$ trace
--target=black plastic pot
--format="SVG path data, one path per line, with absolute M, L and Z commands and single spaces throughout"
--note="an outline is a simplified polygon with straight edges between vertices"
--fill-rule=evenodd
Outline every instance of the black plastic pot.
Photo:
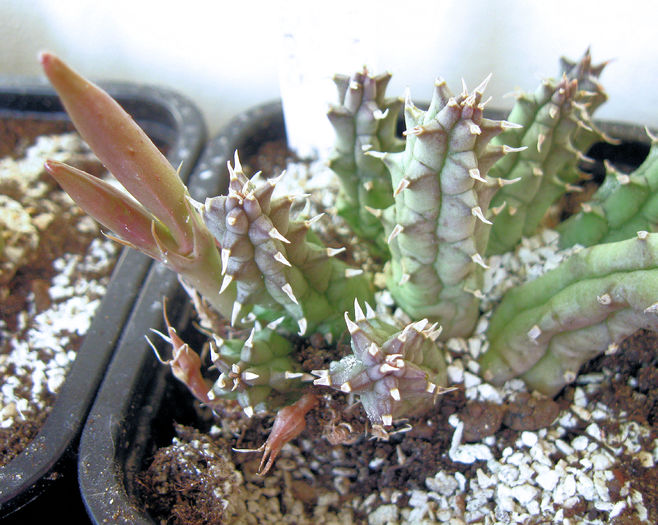
M 77 508 L 83 516 L 75 473 L 78 441 L 86 418 L 112 355 L 152 261 L 134 250 L 126 249 L 122 253 L 115 267 L 105 296 L 87 333 L 48 418 L 39 433 L 26 449 L 7 465 L 0 468 L 0 516 L 21 523 L 51 515 L 59 509 L 68 522 L 75 522 Z M 182 162 L 181 177 L 187 178 L 204 144 L 206 131 L 205 124 L 199 111 L 190 101 L 168 89 L 122 83 L 109 83 L 102 85 L 136 120 L 165 152 L 172 165 L 177 166 Z M 0 78 L 0 119 L 37 119 L 65 123 L 69 120 L 52 88 L 37 80 Z M 27 505 L 39 497 L 37 505 Z
M 157 447 L 169 445 L 174 434 L 173 423 L 190 423 L 194 418 L 192 397 L 171 374 L 168 367 L 159 364 L 143 337 L 152 328 L 163 329 L 162 316 L 163 297 L 167 297 L 167 308 L 170 320 L 182 332 L 190 320 L 191 306 L 175 277 L 160 265 L 154 265 L 138 301 L 84 429 L 80 447 L 79 479 L 84 502 L 94 523 L 134 524 L 143 525 L 156 523 L 137 499 L 136 475 L 145 465 Z M 224 132 L 210 141 L 190 180 L 190 190 L 194 198 L 201 201 L 208 195 L 216 195 L 226 187 L 228 178 L 226 163 L 237 148 L 243 161 L 265 142 L 285 138 L 281 103 L 269 103 L 246 113 L 231 122 Z M 607 159 L 632 152 L 631 164 L 639 164 L 648 151 L 648 142 L 642 130 L 633 126 L 603 123 L 603 128 L 614 136 L 629 138 L 621 146 L 602 147 Z M 491 118 L 501 118 L 501 112 L 491 113 Z

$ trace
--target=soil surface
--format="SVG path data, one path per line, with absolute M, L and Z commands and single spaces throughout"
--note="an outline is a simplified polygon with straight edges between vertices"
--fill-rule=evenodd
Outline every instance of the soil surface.
M 393 492 L 403 493 L 394 503 L 402 507 L 408 504 L 412 488 L 422 488 L 424 480 L 433 478 L 437 472 L 462 474 L 466 479 L 476 479 L 480 461 L 467 466 L 451 460 L 447 453 L 455 430 L 448 418 L 456 413 L 464 423 L 464 441 L 476 442 L 495 434 L 497 451 L 513 448 L 523 431 L 549 428 L 563 407 L 568 407 L 573 399 L 575 387 L 569 385 L 555 400 L 535 398 L 526 393 L 503 405 L 468 401 L 460 390 L 445 394 L 432 415 L 408 421 L 411 429 L 383 440 L 365 436 L 365 415 L 360 407 L 347 407 L 344 398 L 328 396 L 322 398 L 320 407 L 307 415 L 307 430 L 290 446 L 313 471 L 312 479 L 293 479 L 290 483 L 294 497 L 303 503 L 305 516 L 298 522 L 309 524 L 322 495 L 337 491 L 339 498 L 332 505 L 335 511 L 355 497 L 365 500 L 377 493 L 383 502 Z M 139 478 L 141 493 L 152 516 L 162 523 L 199 524 L 242 522 L 235 516 L 249 510 L 236 503 L 228 518 L 216 495 L 229 500 L 227 486 L 235 492 L 245 478 L 266 489 L 267 478 L 261 480 L 256 473 L 261 456 L 234 452 L 232 448 L 257 449 L 267 438 L 273 418 L 256 418 L 246 422 L 238 407 L 228 405 L 218 416 L 238 439 L 227 439 L 225 434 L 214 431 L 203 433 L 192 427 L 177 425 L 174 443 L 157 451 L 148 468 Z M 658 335 L 642 331 L 625 341 L 615 355 L 596 358 L 582 372 L 588 374 L 617 370 L 612 380 L 601 382 L 592 392 L 591 403 L 601 402 L 611 408 L 614 416 L 601 425 L 605 433 L 615 436 L 619 431 L 617 421 L 634 420 L 652 429 L 644 439 L 647 450 L 651 451 L 658 436 Z M 609 521 L 617 524 L 658 523 L 658 470 L 642 465 L 636 455 L 622 454 L 614 465 L 615 478 L 611 485 L 612 500 L 623 501 L 622 488 L 627 483 L 641 494 L 648 520 L 642 520 L 629 508 Z M 608 522 L 607 512 L 591 509 L 583 502 L 567 510 L 564 516 Z M 353 512 L 352 517 L 355 523 L 368 523 L 367 512 Z M 572 431 L 574 435 L 584 432 L 589 422 L 581 421 Z M 336 480 L 349 480 L 342 491 L 336 488 Z M 284 497 L 278 500 L 282 513 L 287 512 Z M 285 463 L 280 469 L 296 468 L 294 463 Z M 206 428 L 209 421 L 199 420 L 199 427 Z M 373 475 L 373 463 L 377 464 L 378 475 Z
M 238 406 L 228 402 L 213 415 L 199 407 L 196 428 L 176 424 L 173 443 L 156 451 L 138 478 L 141 500 L 158 523 L 202 524 L 223 523 L 409 523 L 449 521 L 453 523 L 487 522 L 483 516 L 504 523 L 658 523 L 658 456 L 658 334 L 639 332 L 622 343 L 616 353 L 598 357 L 584 366 L 576 383 L 565 388 L 554 400 L 528 393 L 518 380 L 509 391 L 485 395 L 492 388 L 469 373 L 475 361 L 466 350 L 447 345 L 448 359 L 464 376 L 457 389 L 442 396 L 433 412 L 421 418 L 398 422 L 390 433 L 368 427 L 363 409 L 348 397 L 319 387 L 308 387 L 319 395 L 320 406 L 308 414 L 306 430 L 284 448 L 272 472 L 263 478 L 257 475 L 261 455 L 255 451 L 266 441 L 274 417 L 257 417 L 247 420 Z M 344 343 L 331 346 L 317 335 L 301 342 L 300 363 L 305 372 L 320 368 L 349 351 Z M 257 169 L 267 168 L 268 161 L 259 159 Z M 269 164 L 282 165 L 281 154 Z M 253 449 L 245 453 L 234 449 Z

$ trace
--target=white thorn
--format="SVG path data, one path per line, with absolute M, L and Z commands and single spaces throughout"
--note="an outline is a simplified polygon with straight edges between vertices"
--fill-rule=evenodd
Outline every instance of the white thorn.
M 379 159 L 383 159 L 387 157 L 387 153 L 378 151 L 371 151 L 373 150 L 366 152 L 366 156 L 368 156 Z
M 516 147 L 511 147 L 507 145 L 504 145 L 502 149 L 503 153 L 506 154 L 512 153 L 521 152 L 527 149 L 527 147 L 525 146 L 514 148 Z
M 316 222 L 318 222 L 324 215 L 324 213 L 321 213 L 306 221 L 305 222 L 307 226 L 310 226 Z
M 474 216 L 482 222 L 486 224 L 490 225 L 494 224 L 492 222 L 486 219 L 480 207 L 481 206 L 474 206 L 471 210 L 472 215 Z
M 249 418 L 253 417 L 254 413 L 254 410 L 252 406 L 248 406 L 243 409 L 245 413 Z
M 242 171 L 242 167 L 239 158 L 238 151 L 237 148 L 234 152 L 234 171 Z
M 266 327 L 271 330 L 276 330 L 281 323 L 285 320 L 285 316 L 281 316 L 267 324 Z
M 290 299 L 290 300 L 296 304 L 299 304 L 297 299 L 294 294 L 291 286 L 290 283 L 287 283 L 281 287 L 281 289 Z
M 390 245 L 393 240 L 396 237 L 401 233 L 403 232 L 404 228 L 402 225 L 398 224 L 397 223 L 391 232 L 386 242 Z
M 434 323 L 424 330 L 424 334 L 426 337 L 430 337 L 430 334 L 437 329 L 438 326 L 439 328 L 438 322 L 436 322 Z
M 351 385 L 348 383 L 350 382 L 345 382 L 340 386 L 340 390 L 345 393 L 350 393 L 352 390 Z
M 284 374 L 284 378 L 289 380 L 296 379 L 304 377 L 305 374 L 302 372 L 296 372 L 285 371 Z
M 546 139 L 546 135 L 544 134 L 539 134 L 537 138 L 537 151 L 540 152 L 541 152 L 541 150 L 542 146 Z
M 389 111 L 388 107 L 386 110 L 382 112 L 382 111 L 378 109 L 373 112 L 373 116 L 376 120 L 380 120 L 385 119 L 388 115 Z
M 533 325 L 533 327 L 529 330 L 527 334 L 530 339 L 534 342 L 539 338 L 542 333 L 541 328 L 537 325 Z
M 267 179 L 268 183 L 273 187 L 280 182 L 287 172 L 284 170 L 280 175 Z M 260 171 L 259 174 L 261 173 Z
M 268 234 L 270 238 L 278 240 L 285 243 L 290 244 L 290 241 L 286 238 L 274 227 L 268 232 Z
M 157 349 L 150 339 L 149 340 L 148 336 L 144 335 L 144 337 L 156 356 L 156 358 L 161 364 L 165 365 L 169 365 L 171 361 L 166 361 L 162 359 Z M 150 330 L 154 331 L 156 330 L 152 329 Z M 160 333 L 158 332 L 156 331 L 156 333 Z
M 257 374 L 253 372 L 245 371 L 242 375 L 243 380 L 247 381 L 251 381 L 260 378 L 259 374 Z
M 654 136 L 648 126 L 645 126 L 645 132 L 651 140 L 653 142 L 658 141 L 658 137 Z
M 173 344 L 172 339 L 167 335 L 156 329 L 152 328 L 149 330 L 154 333 L 169 344 Z M 175 332 L 175 329 L 171 328 L 174 332 Z
M 344 274 L 346 278 L 349 278 L 357 276 L 362 274 L 365 272 L 361 269 L 351 268 L 346 268 Z
M 364 207 L 366 210 L 367 211 L 376 217 L 379 218 L 383 215 L 383 211 L 380 209 L 373 208 L 369 206 L 364 206 Z
M 597 296 L 597 301 L 600 305 L 605 306 L 610 305 L 612 302 L 612 297 L 608 294 L 606 293 L 600 296 Z
M 349 312 L 345 312 L 344 316 L 347 328 L 350 333 L 350 334 L 354 334 L 360 330 L 359 326 L 349 318 L 348 313 Z
M 239 365 L 237 363 L 233 363 L 231 366 L 231 372 L 234 374 L 238 375 L 241 373 L 241 369 Z
M 416 322 L 411 325 L 418 333 L 422 332 L 429 323 L 429 320 L 426 318 L 423 319 Z
M 476 124 L 471 121 L 468 121 L 467 123 L 469 130 L 469 132 L 473 135 L 480 135 L 481 133 L 481 128 Z
M 225 274 L 219 292 L 219 294 L 221 294 L 226 290 L 233 280 L 233 276 L 229 274 Z
M 232 252 L 228 249 L 223 248 L 221 251 L 222 274 L 223 276 L 226 272 L 228 267 L 228 263 L 231 253 Z
M 399 286 L 402 286 L 408 282 L 409 282 L 410 278 L 411 278 L 410 274 L 406 273 L 402 275 L 398 283 Z
M 368 348 L 368 352 L 371 356 L 375 357 L 380 353 L 380 349 L 377 345 L 376 343 L 372 342 Z
M 387 415 L 382 415 L 382 421 L 385 426 L 389 426 L 392 425 L 392 419 L 393 419 L 391 414 L 385 414 Z
M 319 377 L 313 381 L 313 385 L 326 386 L 331 386 L 332 382 L 331 377 L 328 370 L 312 370 L 312 374 L 313 374 Z
M 375 184 L 371 181 L 365 181 L 367 182 L 363 183 L 363 186 L 366 191 L 370 191 L 373 189 L 374 185 Z
M 379 368 L 379 371 L 383 374 L 385 374 L 389 372 L 396 372 L 400 369 L 387 363 L 383 363 Z
M 280 251 L 279 251 L 274 254 L 273 258 L 277 261 L 286 266 L 291 267 L 292 265 Z
M 252 348 L 253 346 L 254 337 L 255 333 L 255 329 L 253 327 L 248 337 L 245 341 L 243 345 L 249 348 Z
M 482 182 L 486 182 L 486 179 L 482 178 L 481 174 L 478 168 L 471 168 L 473 169 L 469 169 L 469 176 L 475 180 Z
M 370 304 L 366 301 L 365 303 L 366 311 L 366 318 L 368 319 L 372 319 L 376 317 L 376 313 Z
M 426 389 L 426 392 L 431 394 L 435 391 L 437 387 L 436 384 L 432 383 L 433 382 L 428 382 Z
M 638 239 L 642 240 L 646 240 L 647 239 L 649 234 L 647 231 L 641 230 L 636 233 Z
M 483 101 L 478 104 L 478 109 L 484 110 L 487 104 L 488 105 L 490 103 L 493 98 L 493 96 L 489 96 L 486 100 Z
M 475 254 L 471 256 L 472 261 L 481 266 L 482 268 L 487 269 L 489 268 L 482 257 L 479 253 L 475 253 Z
M 330 248 L 326 248 L 326 253 L 329 257 L 333 257 L 341 253 L 346 251 L 346 247 L 337 248 L 333 248 L 329 247 Z
M 306 318 L 302 318 L 298 320 L 298 324 L 299 330 L 298 335 L 302 336 L 306 333 L 307 327 L 307 322 Z
M 523 126 L 519 124 L 508 121 L 504 120 L 506 121 L 501 121 L 500 124 L 503 129 L 503 130 L 512 129 L 518 129 L 523 128 Z
M 359 304 L 358 300 L 356 297 L 354 301 L 355 321 L 358 322 L 363 321 L 365 320 L 365 316 L 363 311 Z
M 231 325 L 235 325 L 238 317 L 243 305 L 240 303 L 236 301 L 235 303 L 234 301 L 231 317 Z
M 403 177 L 394 191 L 394 196 L 398 196 L 399 194 L 410 186 L 411 182 L 408 178 L 404 177 Z
M 401 400 L 401 397 L 399 389 L 396 387 L 394 387 L 390 389 L 389 392 L 391 396 L 394 400 L 399 401 Z
M 443 329 L 441 325 L 439 328 L 429 333 L 428 337 L 433 341 L 436 341 L 439 337 L 441 334 Z
M 476 92 L 483 94 L 489 82 L 492 77 L 493 73 L 492 72 L 488 74 L 488 76 L 473 90 Z

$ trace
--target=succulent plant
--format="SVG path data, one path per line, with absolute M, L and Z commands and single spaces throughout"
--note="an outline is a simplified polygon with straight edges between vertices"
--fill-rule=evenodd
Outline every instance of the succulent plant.
M 442 325 L 444 338 L 470 335 L 479 316 L 479 295 L 482 283 L 482 268 L 486 266 L 483 256 L 487 245 L 490 226 L 489 202 L 492 196 L 506 181 L 487 177 L 491 165 L 515 149 L 502 145 L 494 146 L 490 144 L 492 138 L 515 124 L 484 118 L 482 97 L 488 78 L 469 95 L 465 87 L 460 95 L 454 97 L 443 80 L 437 80 L 428 111 L 418 110 L 408 97 L 405 105 L 406 135 L 406 151 L 398 153 L 369 153 L 382 159 L 391 172 L 395 203 L 384 211 L 382 216 L 392 257 L 385 270 L 388 288 L 399 306 L 413 318 L 427 318 Z
M 343 183 L 337 207 L 355 233 L 370 242 L 374 256 L 391 255 L 383 270 L 386 289 L 411 322 L 403 323 L 372 308 L 375 277 L 336 258 L 342 249 L 327 248 L 311 227 L 318 218 L 290 218 L 292 197 L 272 198 L 278 177 L 257 182 L 245 176 L 236 153 L 227 194 L 194 203 L 174 170 L 121 108 L 98 88 L 83 79 L 52 54 L 42 54 L 42 64 L 84 138 L 132 196 L 67 165 L 49 161 L 46 168 L 88 213 L 119 235 L 118 241 L 133 246 L 177 271 L 211 337 L 211 360 L 220 373 L 214 384 L 203 376 L 201 358 L 180 338 L 166 319 L 167 335 L 161 334 L 173 347 L 172 358 L 164 361 L 199 400 L 212 407 L 222 399 L 237 399 L 247 415 L 279 408 L 273 432 L 263 447 L 262 471 L 268 471 L 281 445 L 304 429 L 304 415 L 318 405 L 318 385 L 357 395 L 373 425 L 389 426 L 398 418 L 430 411 L 439 394 L 449 389 L 441 339 L 470 336 L 479 317 L 485 254 L 512 250 L 522 236 L 536 232 L 548 207 L 581 177 L 577 167 L 593 140 L 607 139 L 591 122 L 590 113 L 607 98 L 597 79 L 605 64 L 594 66 L 588 51 L 577 64 L 563 59 L 563 78 L 544 82 L 533 95 L 521 95 L 507 121 L 485 119 L 483 94 L 488 78 L 471 93 L 454 94 L 438 79 L 428 111 L 421 111 L 406 97 L 404 115 L 407 128 L 403 142 L 394 135 L 401 100 L 384 98 L 390 75 L 372 76 L 365 70 L 350 77 L 336 76 L 340 102 L 328 112 L 338 136 L 330 164 Z M 562 245 L 604 243 L 576 252 L 556 269 L 508 292 L 495 310 L 487 333 L 489 348 L 480 361 L 485 378 L 498 383 L 519 375 L 532 388 L 552 396 L 574 378 L 581 364 L 639 328 L 658 330 L 658 233 L 645 232 L 656 228 L 656 140 L 647 159 L 632 175 L 620 175 L 611 170 L 603 186 L 577 216 L 560 228 Z M 315 372 L 314 387 L 295 359 L 292 333 L 308 336 L 318 332 L 336 338 L 349 331 L 352 353 Z M 245 340 L 219 337 L 227 325 L 252 328 Z
M 396 126 L 403 103 L 402 98 L 385 98 L 385 91 L 391 76 L 390 72 L 372 77 L 365 68 L 349 77 L 345 75 L 335 75 L 334 81 L 338 89 L 339 103 L 329 108 L 328 117 L 336 132 L 336 138 L 329 164 L 341 181 L 341 189 L 336 204 L 339 215 L 343 216 L 356 235 L 371 242 L 371 250 L 377 255 L 385 255 L 389 252 L 384 241 L 383 226 L 375 215 L 377 211 L 390 206 L 394 200 L 390 177 L 386 168 L 377 158 L 368 155 L 368 151 L 393 152 L 404 150 L 404 143 L 396 135 Z
M 521 93 L 508 119 L 520 126 L 506 131 L 493 141 L 526 148 L 520 154 L 500 161 L 491 170 L 491 175 L 509 179 L 518 179 L 517 183 L 506 187 L 493 196 L 491 205 L 500 211 L 493 225 L 488 250 L 488 254 L 499 254 L 512 250 L 523 236 L 531 236 L 538 228 L 549 207 L 568 191 L 579 189 L 573 185 L 583 177 L 577 167 L 578 162 L 586 158 L 581 148 L 588 148 L 594 141 L 607 139 L 593 124 L 587 103 L 590 93 L 579 88 L 579 80 L 589 88 L 594 81 L 583 61 L 590 62 L 587 53 L 581 62 L 568 68 L 559 81 L 544 80 L 534 94 Z M 605 96 L 601 89 L 590 97 Z
M 351 320 L 346 311 L 345 319 L 351 338 L 352 354 L 332 363 L 329 370 L 320 370 L 313 372 L 320 377 L 313 382 L 317 385 L 328 386 L 346 393 L 357 393 L 371 423 L 390 426 L 394 418 L 425 412 L 432 407 L 436 398 L 447 384 L 446 365 L 442 351 L 437 345 L 436 340 L 441 332 L 436 324 L 432 325 L 425 319 L 402 327 L 392 319 L 385 321 L 366 303 L 366 315 L 355 300 L 355 321 Z
M 577 252 L 555 269 L 530 282 L 509 291 L 492 316 L 487 335 L 491 346 L 481 359 L 481 370 L 485 379 L 498 383 L 520 375 L 530 387 L 552 396 L 574 380 L 582 364 L 641 328 L 658 330 L 658 235 L 641 231 L 633 239 L 594 246 Z
M 228 195 L 207 199 L 204 207 L 203 218 L 221 248 L 223 282 L 220 290 L 220 294 L 230 286 L 236 286 L 236 296 L 231 315 L 231 321 L 234 325 L 241 316 L 253 311 L 256 318 L 271 321 L 281 316 L 295 321 L 300 335 L 319 330 L 339 335 L 344 328 L 336 322 L 356 297 L 372 297 L 372 286 L 368 277 L 362 270 L 350 267 L 334 257 L 344 250 L 328 248 L 319 243 L 307 241 L 307 235 L 314 220 L 294 221 L 290 219 L 291 198 L 270 199 L 278 179 L 270 179 L 258 187 L 244 175 L 236 153 L 234 168 L 229 165 L 230 178 Z
M 588 246 L 631 238 L 638 231 L 658 231 L 658 138 L 650 136 L 652 143 L 650 151 L 644 162 L 633 172 L 629 174 L 621 173 L 610 164 L 606 164 L 607 173 L 604 181 L 589 201 L 581 204 L 581 211 L 558 225 L 557 230 L 560 234 L 560 247 L 565 248 L 577 244 Z
M 219 378 L 214 382 L 209 397 L 213 399 L 219 398 L 236 399 L 249 417 L 257 413 L 261 413 L 290 404 L 300 396 L 304 374 L 299 369 L 299 365 L 292 360 L 290 356 L 294 348 L 290 341 L 270 329 L 257 327 L 252 329 L 246 340 L 238 339 L 225 340 L 215 337 L 211 346 L 211 359 L 214 365 L 220 372 Z

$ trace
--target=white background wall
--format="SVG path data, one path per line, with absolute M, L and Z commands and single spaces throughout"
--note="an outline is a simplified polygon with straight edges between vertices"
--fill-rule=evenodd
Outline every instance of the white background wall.
M 455 92 L 461 89 L 461 76 L 471 88 L 490 72 L 495 73 L 487 91 L 494 98 L 490 106 L 511 107 L 512 99 L 502 97 L 516 88 L 532 91 L 542 77 L 557 75 L 559 55 L 578 58 L 590 44 L 595 61 L 613 59 L 601 78 L 611 98 L 596 116 L 639 123 L 658 127 L 658 47 L 655 30 L 658 3 L 651 1 L 561 0 L 541 1 L 519 0 L 449 0 L 359 1 L 334 0 L 322 2 L 159 0 L 0 0 L 0 74 L 39 74 L 36 55 L 41 48 L 55 51 L 86 75 L 95 79 L 134 80 L 172 87 L 197 101 L 213 133 L 243 108 L 279 97 L 279 70 L 294 85 L 299 79 L 299 66 L 320 77 L 326 84 L 334 69 L 349 70 L 365 62 L 377 71 L 389 70 L 395 74 L 388 93 L 401 95 L 407 85 L 416 99 L 430 98 L 434 77 L 443 76 Z M 298 47 L 282 35 L 293 30 Z

